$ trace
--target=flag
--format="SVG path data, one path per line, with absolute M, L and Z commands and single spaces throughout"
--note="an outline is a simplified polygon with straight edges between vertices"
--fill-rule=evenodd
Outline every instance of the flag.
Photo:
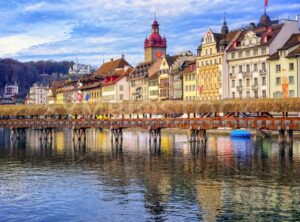
M 268 0 L 264 0 L 265 7 L 268 7 Z

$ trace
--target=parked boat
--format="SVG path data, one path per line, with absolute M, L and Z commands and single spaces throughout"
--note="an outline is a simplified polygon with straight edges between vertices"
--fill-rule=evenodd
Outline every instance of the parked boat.
M 248 138 L 252 137 L 251 136 L 251 133 L 249 131 L 245 130 L 235 130 L 231 132 L 230 135 L 232 137 Z

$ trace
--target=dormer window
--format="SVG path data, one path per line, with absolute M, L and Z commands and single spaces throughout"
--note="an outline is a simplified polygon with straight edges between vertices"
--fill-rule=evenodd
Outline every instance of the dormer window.
M 263 41 L 265 43 L 269 42 L 268 41 L 268 36 L 264 36 Z
M 272 32 L 272 27 L 268 27 L 267 32 L 268 33 Z

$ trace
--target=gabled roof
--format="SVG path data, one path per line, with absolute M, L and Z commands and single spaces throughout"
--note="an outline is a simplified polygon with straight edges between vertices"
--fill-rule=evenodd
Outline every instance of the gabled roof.
M 261 37 L 261 42 L 260 46 L 269 46 L 273 41 L 281 30 L 283 26 L 283 24 L 277 24 L 267 27 L 257 27 L 252 29 L 250 28 L 242 31 L 236 40 L 236 42 L 238 42 L 240 43 L 245 37 L 248 32 L 253 31 L 256 35 Z M 232 44 L 229 49 L 228 51 L 232 51 L 239 50 L 239 48 L 234 48 L 233 44 Z M 263 42 L 263 38 L 266 36 L 268 36 L 268 40 L 267 42 Z
M 151 67 L 154 62 L 141 62 L 143 63 L 139 63 L 130 74 L 129 76 L 130 80 L 132 78 L 142 77 L 144 78 L 148 77 L 148 71 L 150 67 Z
M 132 68 L 128 68 L 127 70 L 123 72 L 123 74 L 115 78 L 111 78 L 113 79 L 111 81 L 103 82 L 102 85 L 103 87 L 113 85 L 115 84 L 120 80 L 125 77 L 129 76 L 129 75 L 132 71 L 133 69 Z
M 165 58 L 168 65 L 170 68 L 172 66 L 179 56 L 175 55 L 176 56 L 172 56 L 166 55 Z
M 268 59 L 269 60 L 278 60 L 279 58 L 279 53 L 277 50 L 277 52 L 271 55 Z
M 111 62 L 107 62 L 102 65 L 101 66 L 100 68 L 96 70 L 95 75 L 100 76 L 105 76 L 111 74 L 117 70 L 115 69 L 120 69 L 125 67 L 126 66 L 131 66 L 124 58 L 120 58 L 120 59 L 109 61 Z
M 300 44 L 300 33 L 296 33 L 298 34 L 293 34 L 289 39 L 284 45 L 283 47 L 278 50 L 285 50 L 298 45 Z
M 300 56 L 300 44 L 296 49 L 288 54 L 287 57 L 291 57 Z
M 158 59 L 150 66 L 148 70 L 148 74 L 149 78 L 156 74 L 157 74 L 160 69 L 160 66 L 163 59 L 161 58 Z

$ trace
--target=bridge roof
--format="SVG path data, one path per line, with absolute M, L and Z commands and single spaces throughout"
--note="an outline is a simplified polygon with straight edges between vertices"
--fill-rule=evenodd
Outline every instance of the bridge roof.
M 101 103 L 79 104 L 46 105 L 0 105 L 0 116 L 22 116 L 45 115 L 89 115 L 112 114 L 158 114 L 191 113 L 210 113 L 219 112 L 217 113 L 238 112 L 300 112 L 300 98 L 292 98 L 290 99 L 263 99 L 249 100 L 245 99 L 241 100 L 232 100 L 210 101 L 203 102 L 195 101 L 162 101 L 158 102 L 156 101 L 150 102 L 146 101 L 115 103 Z

